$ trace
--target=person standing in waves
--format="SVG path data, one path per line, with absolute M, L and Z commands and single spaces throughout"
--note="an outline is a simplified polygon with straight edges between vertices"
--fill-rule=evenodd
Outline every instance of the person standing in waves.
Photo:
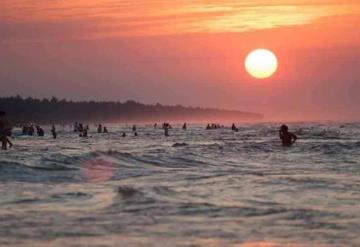
M 8 136 L 11 136 L 11 127 L 9 122 L 6 117 L 6 113 L 4 111 L 0 111 L 0 139 L 2 147 L 2 150 L 7 150 L 8 143 L 11 148 L 13 145 L 9 139 Z
M 286 125 L 282 125 L 279 131 L 279 136 L 282 142 L 282 145 L 288 147 L 292 146 L 296 141 L 298 139 L 296 135 L 293 133 L 288 131 L 288 126 Z

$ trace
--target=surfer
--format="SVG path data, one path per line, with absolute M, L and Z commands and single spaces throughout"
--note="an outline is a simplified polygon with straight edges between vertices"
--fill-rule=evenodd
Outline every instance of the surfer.
M 279 136 L 282 141 L 282 145 L 288 147 L 292 146 L 296 141 L 297 140 L 297 136 L 293 133 L 288 131 L 288 126 L 286 125 L 282 125 L 279 131 Z

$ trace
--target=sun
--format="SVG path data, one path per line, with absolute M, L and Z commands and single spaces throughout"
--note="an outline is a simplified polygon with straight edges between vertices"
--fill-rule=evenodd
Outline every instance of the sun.
M 271 77 L 277 70 L 278 66 L 278 61 L 276 56 L 272 51 L 265 49 L 258 49 L 251 51 L 247 56 L 245 60 L 245 67 L 247 72 L 252 76 L 259 79 L 263 79 Z

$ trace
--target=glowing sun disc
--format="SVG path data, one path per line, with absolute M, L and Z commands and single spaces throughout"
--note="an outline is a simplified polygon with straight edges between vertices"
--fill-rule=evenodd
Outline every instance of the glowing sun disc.
M 248 54 L 245 60 L 245 67 L 247 72 L 252 76 L 259 79 L 263 79 L 268 78 L 274 74 L 277 70 L 278 66 L 278 62 L 277 58 L 274 53 L 269 50 L 265 49 L 258 49 L 254 50 Z

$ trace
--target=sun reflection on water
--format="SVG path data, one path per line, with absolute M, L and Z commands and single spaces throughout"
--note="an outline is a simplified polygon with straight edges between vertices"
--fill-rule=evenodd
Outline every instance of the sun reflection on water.
M 81 169 L 84 176 L 88 181 L 89 182 L 95 183 L 99 183 L 109 181 L 112 177 L 115 169 L 112 163 L 111 162 L 100 159 L 94 159 L 88 161 L 84 163 Z

